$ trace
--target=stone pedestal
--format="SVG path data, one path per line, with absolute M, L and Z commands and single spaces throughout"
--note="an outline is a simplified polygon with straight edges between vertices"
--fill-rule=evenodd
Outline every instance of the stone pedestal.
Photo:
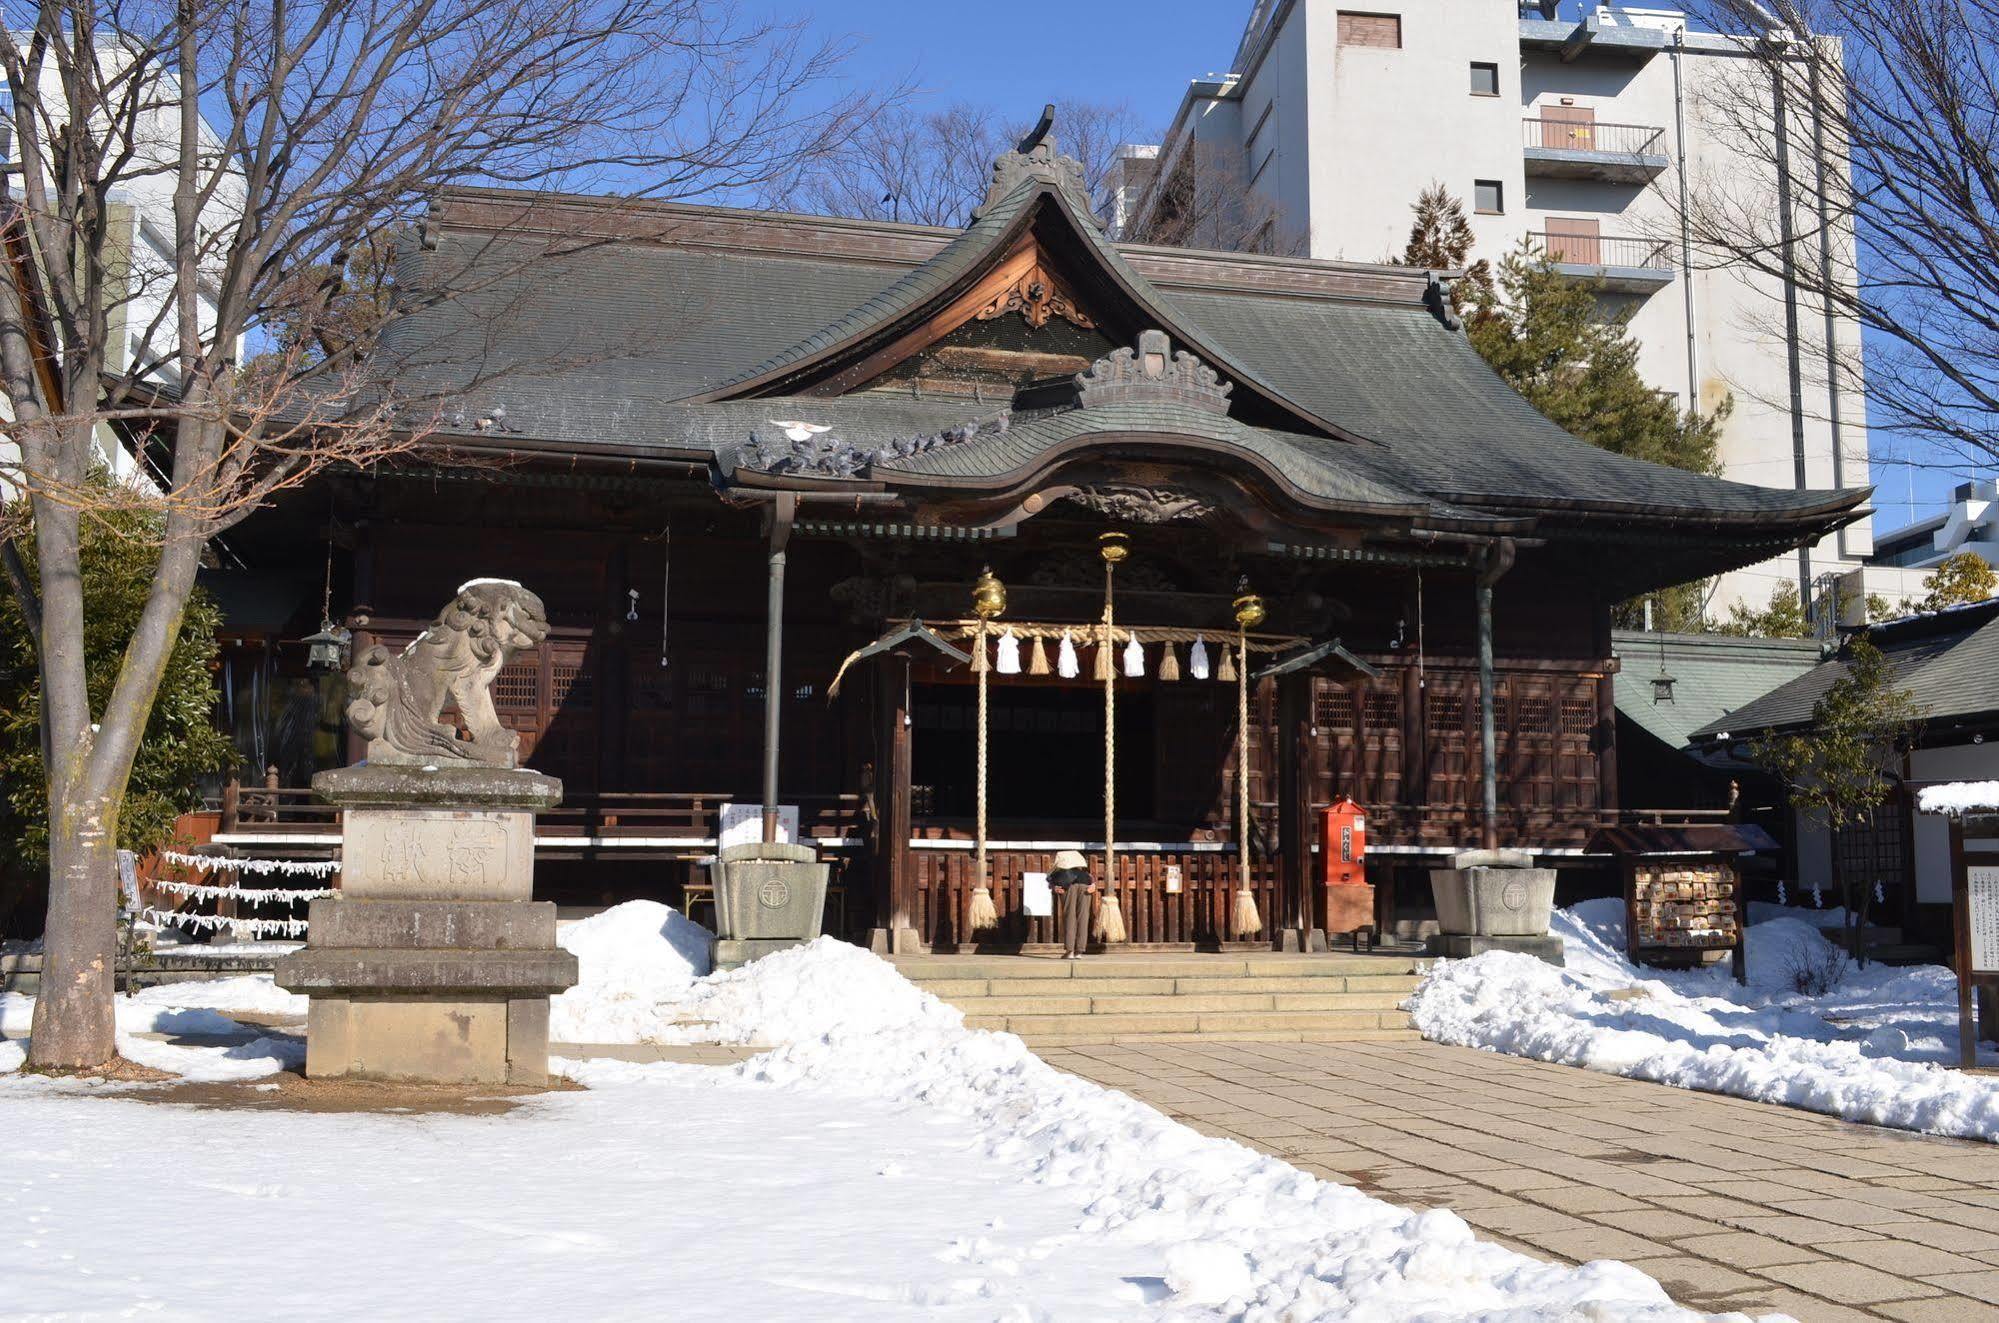
M 1436 934 L 1428 939 L 1427 950 L 1431 955 L 1449 958 L 1467 958 L 1491 951 L 1506 951 L 1529 955 L 1559 967 L 1565 965 L 1564 944 L 1561 938 L 1546 934 L 1535 936 L 1503 936 L 1456 934 Z
M 810 846 L 758 842 L 722 848 L 712 869 L 718 934 L 711 950 L 715 969 L 735 968 L 776 951 L 806 943 L 820 936 L 830 869 Z
M 309 997 L 307 1075 L 417 1082 L 546 1084 L 549 996 L 576 983 L 577 961 L 556 945 L 556 906 L 532 902 L 533 814 L 560 803 L 560 782 L 530 771 L 447 764 L 437 769 L 369 765 L 323 773 L 313 779 L 316 793 L 344 810 L 341 894 L 311 903 L 308 946 L 278 963 L 277 983 Z
M 1553 869 L 1531 867 L 1532 856 L 1520 850 L 1464 851 L 1453 858 L 1454 868 L 1432 870 L 1430 876 L 1441 933 L 1429 940 L 1429 951 L 1442 956 L 1466 957 L 1490 950 L 1510 950 L 1532 955 L 1557 965 L 1564 964 L 1562 939 L 1549 934 L 1557 875 Z

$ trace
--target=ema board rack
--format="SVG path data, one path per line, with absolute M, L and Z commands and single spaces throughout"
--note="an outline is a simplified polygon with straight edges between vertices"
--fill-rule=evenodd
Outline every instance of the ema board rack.
M 1632 962 L 1662 966 L 1704 964 L 1730 958 L 1737 979 L 1745 978 L 1744 931 L 1747 925 L 1746 902 L 1737 862 L 1745 854 L 1777 847 L 1775 841 L 1757 826 L 1718 823 L 1675 827 L 1618 827 L 1597 832 L 1589 850 L 1614 856 L 1621 868 L 1626 906 L 1627 953 Z
M 1739 880 L 1733 866 L 1718 860 L 1694 858 L 1657 861 L 1634 861 L 1629 871 L 1633 948 L 1657 947 L 1696 950 L 1731 949 L 1740 941 L 1738 902 Z

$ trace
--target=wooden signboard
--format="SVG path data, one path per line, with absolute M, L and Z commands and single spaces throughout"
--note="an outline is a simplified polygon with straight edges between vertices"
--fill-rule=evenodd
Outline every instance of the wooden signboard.
M 1957 972 L 1961 1064 L 1966 1070 L 1977 1065 L 1977 1018 L 1974 1008 L 1975 990 L 1980 990 L 1988 1007 L 1999 1002 L 1999 814 L 1974 814 L 1949 818 L 1953 893 L 1954 965 Z M 1999 1027 L 1987 1024 L 1988 1036 Z

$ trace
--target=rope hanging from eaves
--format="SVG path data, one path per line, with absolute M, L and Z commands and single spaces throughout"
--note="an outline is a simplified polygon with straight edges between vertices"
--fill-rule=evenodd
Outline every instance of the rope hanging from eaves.
M 1010 620 L 989 630 L 989 634 L 1012 634 L 1017 639 L 1039 644 L 1058 643 L 1066 638 L 1076 647 L 1107 646 L 1113 649 L 1128 648 L 1134 641 L 1142 648 L 1152 645 L 1189 645 L 1200 642 L 1226 656 L 1236 651 L 1225 643 L 1228 631 L 1168 627 L 1091 624 L 1059 624 Z M 981 622 L 977 620 L 931 621 L 914 620 L 890 621 L 891 631 L 913 625 L 929 631 L 943 641 L 962 641 L 979 639 Z M 1270 634 L 1244 634 L 1240 640 L 1245 654 L 1256 652 L 1273 654 L 1292 650 L 1308 642 L 1300 636 Z M 838 696 L 844 677 L 852 665 L 878 650 L 871 645 L 851 652 L 842 662 L 826 692 L 829 700 Z M 1031 675 L 1047 674 L 1045 669 L 1031 665 L 1026 672 Z M 1233 680 L 1233 674 L 1222 674 L 1217 679 Z M 1177 662 L 1170 671 L 1177 675 Z M 1001 674 L 1017 674 L 1009 669 Z

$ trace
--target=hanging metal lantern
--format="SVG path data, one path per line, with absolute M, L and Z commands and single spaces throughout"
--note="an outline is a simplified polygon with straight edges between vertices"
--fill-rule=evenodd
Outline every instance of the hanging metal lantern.
M 1005 587 L 988 566 L 984 568 L 973 589 L 972 604 L 974 614 L 982 620 L 993 620 L 1005 612 L 1007 603 Z
M 1675 702 L 1674 689 L 1676 678 L 1667 672 L 1663 667 L 1651 680 L 1654 704 Z
M 330 619 L 323 619 L 319 632 L 306 637 L 303 641 L 307 648 L 307 667 L 309 672 L 316 674 L 336 674 L 346 669 L 351 632 L 343 628 L 336 628 Z

